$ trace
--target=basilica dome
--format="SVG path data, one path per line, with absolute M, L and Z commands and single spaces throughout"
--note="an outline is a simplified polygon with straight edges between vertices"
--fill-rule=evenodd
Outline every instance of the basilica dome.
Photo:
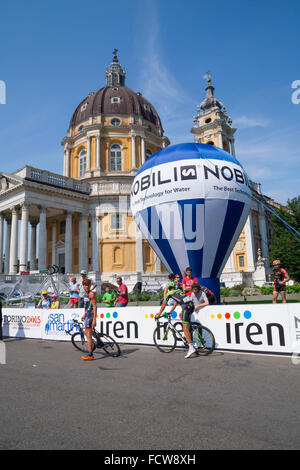
M 163 131 L 161 121 L 155 108 L 148 100 L 144 98 L 140 92 L 136 92 L 125 86 L 125 69 L 119 64 L 115 49 L 114 54 L 113 61 L 106 71 L 106 86 L 95 92 L 91 92 L 77 107 L 71 119 L 69 128 L 73 129 L 83 123 L 100 115 L 123 116 L 133 116 L 140 119 L 144 125 L 150 124 L 154 126 L 159 135 L 163 135 Z
M 73 128 L 77 126 L 82 122 L 86 121 L 101 114 L 108 115 L 122 115 L 126 116 L 133 115 L 140 117 L 144 120 L 152 124 L 162 131 L 162 125 L 158 114 L 153 105 L 140 94 L 142 93 L 137 93 L 124 86 L 107 86 L 95 92 L 90 93 L 79 105 L 76 109 L 70 121 L 70 127 Z

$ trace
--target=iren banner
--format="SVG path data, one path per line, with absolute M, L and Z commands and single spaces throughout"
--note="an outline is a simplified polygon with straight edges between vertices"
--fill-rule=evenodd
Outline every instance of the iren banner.
M 216 341 L 216 349 L 256 352 L 279 353 L 287 354 L 300 353 L 300 304 L 294 303 L 289 304 L 265 305 L 230 305 L 208 306 L 192 316 L 192 321 L 199 321 L 210 329 L 214 333 Z M 77 309 L 49 309 L 19 309 L 3 308 L 3 336 L 9 337 L 34 338 L 52 340 L 70 340 L 70 336 L 64 332 L 72 327 L 74 319 L 80 320 L 83 314 L 83 310 Z M 111 336 L 120 343 L 153 345 L 153 332 L 156 325 L 154 317 L 159 307 L 142 307 L 110 308 L 99 307 L 97 313 L 97 329 Z M 176 309 L 172 315 L 176 328 L 181 329 L 179 314 L 181 309 Z

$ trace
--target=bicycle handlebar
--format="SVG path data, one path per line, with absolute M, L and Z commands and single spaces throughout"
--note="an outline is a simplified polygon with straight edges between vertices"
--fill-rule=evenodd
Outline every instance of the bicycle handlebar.
M 163 313 L 157 317 L 155 315 L 155 320 L 157 321 L 161 318 L 163 318 L 161 317 L 167 318 L 171 316 L 171 314 L 167 312 L 165 312 Z

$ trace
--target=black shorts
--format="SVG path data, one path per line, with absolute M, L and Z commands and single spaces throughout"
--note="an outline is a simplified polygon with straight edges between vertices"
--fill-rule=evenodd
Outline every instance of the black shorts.
M 189 326 L 191 316 L 194 311 L 194 305 L 190 304 L 186 304 L 185 306 L 183 303 L 182 308 L 182 325 L 187 326 Z
M 286 288 L 285 284 L 281 285 L 277 283 L 275 283 L 273 291 L 274 292 L 278 293 L 285 292 Z

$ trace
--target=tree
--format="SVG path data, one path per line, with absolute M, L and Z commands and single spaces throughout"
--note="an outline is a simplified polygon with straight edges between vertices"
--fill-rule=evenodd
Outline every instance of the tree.
M 273 215 L 271 218 L 271 223 L 274 230 L 271 244 L 269 250 L 270 260 L 280 259 L 282 267 L 286 268 L 291 278 L 300 283 L 300 236 L 296 234 L 298 241 L 291 233 L 286 226 L 280 219 Z M 287 209 L 281 209 L 277 211 L 278 215 L 292 227 L 300 233 L 300 196 L 299 196 L 287 201 Z

